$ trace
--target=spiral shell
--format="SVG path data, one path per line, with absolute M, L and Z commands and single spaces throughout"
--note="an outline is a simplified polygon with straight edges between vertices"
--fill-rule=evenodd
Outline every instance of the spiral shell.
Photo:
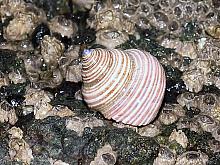
M 108 119 L 112 119 L 118 122 L 137 126 L 149 124 L 156 116 L 163 100 L 165 89 L 165 73 L 162 67 L 155 57 L 146 52 L 135 49 L 123 50 L 125 51 L 114 49 L 94 49 L 92 50 L 85 50 L 82 59 L 82 72 L 83 82 L 82 93 L 85 101 L 89 107 L 100 112 Z

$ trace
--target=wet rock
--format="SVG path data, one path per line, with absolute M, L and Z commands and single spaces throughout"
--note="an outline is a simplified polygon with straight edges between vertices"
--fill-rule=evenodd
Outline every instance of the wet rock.
M 64 132 L 65 128 L 65 119 L 50 117 L 49 118 L 42 120 L 33 120 L 29 122 L 26 126 L 26 128 L 23 124 L 23 128 L 25 131 L 24 139 L 30 146 L 33 152 L 34 158 L 35 156 L 36 155 L 42 155 L 40 156 L 46 155 L 48 159 L 50 157 L 54 159 L 59 159 L 61 158 L 63 154 L 62 149 L 62 136 Z
M 218 153 L 213 154 L 209 159 L 207 163 L 209 165 L 218 165 L 218 164 L 220 160 L 220 152 L 216 152 Z
M 49 27 L 45 24 L 43 23 L 37 26 L 32 34 L 31 39 L 32 39 L 32 43 L 35 48 L 40 45 L 41 40 L 42 40 L 45 35 L 50 35 L 50 31 Z
M 0 71 L 4 73 L 9 72 L 10 72 L 14 65 L 15 66 L 16 64 L 16 52 L 7 50 L 0 50 Z
M 188 129 L 183 129 L 183 131 L 187 137 L 189 142 L 188 147 L 191 150 L 199 150 L 205 153 L 210 153 L 210 148 L 208 144 L 208 141 L 211 139 L 213 139 L 211 134 L 206 132 L 203 132 L 197 133 L 193 131 L 191 131 Z
M 25 89 L 26 84 L 11 84 L 8 86 L 4 86 L 0 88 L 0 99 L 2 99 L 3 101 L 3 99 L 7 100 L 7 102 L 13 106 L 17 107 L 17 106 L 21 105 L 24 99 Z

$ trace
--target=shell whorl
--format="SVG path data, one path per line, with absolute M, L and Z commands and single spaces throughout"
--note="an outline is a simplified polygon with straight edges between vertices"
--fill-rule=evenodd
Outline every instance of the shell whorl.
M 90 108 L 100 111 L 106 118 L 115 120 L 118 122 L 120 121 L 124 123 L 137 126 L 149 124 L 154 119 L 158 112 L 164 96 L 165 88 L 165 74 L 162 67 L 155 57 L 146 52 L 135 49 L 123 50 L 125 51 L 114 49 L 107 50 L 105 49 L 96 49 L 92 50 L 88 50 L 84 51 L 82 63 L 83 65 L 82 69 L 83 85 L 82 92 L 84 99 Z

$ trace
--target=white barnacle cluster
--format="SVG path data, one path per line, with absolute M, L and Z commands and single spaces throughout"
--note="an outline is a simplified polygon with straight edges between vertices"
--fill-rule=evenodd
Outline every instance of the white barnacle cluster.
M 72 130 L 76 132 L 78 136 L 82 136 L 85 128 L 87 127 L 92 129 L 96 127 L 101 127 L 105 126 L 104 122 L 101 120 L 95 117 L 87 117 L 83 118 L 81 117 L 75 116 L 71 118 L 70 117 L 67 121 L 66 119 L 66 128 L 70 130 Z
M 3 23 L 9 16 L 13 17 L 13 19 L 9 22 L 8 26 L 4 29 L 4 37 L 6 40 L 13 41 L 19 41 L 27 39 L 31 34 L 34 30 L 37 25 L 45 21 L 46 21 L 46 15 L 44 11 L 31 4 L 27 3 L 26 3 L 22 0 L 3 0 L 1 7 L 0 5 L 1 19 Z
M 41 119 L 41 120 L 46 118 L 49 116 L 57 116 L 62 117 L 69 116 L 73 116 L 75 115 L 68 107 L 59 105 L 57 106 L 52 106 L 50 103 L 53 98 L 53 96 L 48 92 L 46 92 L 43 90 L 31 88 L 29 88 L 26 90 L 25 99 L 23 103 L 23 114 L 26 115 L 34 111 L 35 119 Z
M 186 152 L 181 155 L 178 157 L 177 158 L 176 164 L 174 165 L 179 165 L 186 164 L 184 165 L 197 164 L 202 165 L 207 163 L 208 159 L 208 156 L 205 154 L 201 152 L 193 151 L 188 151 L 190 152 Z
M 88 26 L 96 30 L 96 43 L 99 44 L 103 45 L 109 48 L 114 48 L 118 45 L 122 44 L 123 43 L 129 39 L 129 35 L 134 34 L 135 30 L 135 23 L 130 19 L 130 15 L 123 12 L 128 4 L 132 6 L 139 5 L 137 4 L 133 4 L 132 2 L 114 1 L 107 1 L 106 3 L 99 1 L 93 5 L 91 10 L 90 11 L 90 18 L 87 20 Z M 132 13 L 130 14 L 134 14 L 136 13 Z M 127 18 L 125 17 L 128 16 Z
M 79 47 L 75 46 L 68 47 L 69 49 L 65 48 L 63 43 L 56 36 L 66 37 L 70 40 L 75 36 L 78 30 L 77 24 L 63 15 L 58 15 L 48 20 L 45 11 L 31 3 L 26 2 L 22 0 L 3 0 L 0 4 L 0 16 L 1 22 L 5 24 L 2 34 L 4 39 L 0 44 L 0 48 L 3 49 L 15 50 L 17 55 L 20 60 L 24 61 L 24 65 L 26 73 L 22 73 L 18 70 L 13 71 L 7 75 L 13 84 L 17 84 L 27 82 L 27 79 L 41 87 L 54 87 L 60 85 L 65 78 L 68 81 L 77 82 L 81 80 L 81 68 L 79 63 L 73 62 L 79 60 L 78 55 Z M 36 49 L 34 47 L 35 42 L 37 42 Z
M 123 1 L 121 0 L 115 1 L 107 0 L 106 2 L 98 1 L 92 5 L 90 12 L 90 17 L 87 22 L 89 26 L 97 31 L 96 36 L 97 37 L 96 42 L 109 48 L 113 48 L 123 43 L 128 40 L 129 35 L 134 35 L 137 31 L 135 26 L 139 27 L 142 29 L 146 29 L 153 26 L 167 33 L 173 34 L 178 36 L 182 32 L 186 22 L 196 20 L 202 28 L 211 24 L 218 24 L 218 9 L 214 8 L 212 3 L 208 1 L 202 1 L 196 2 L 192 1 L 170 0 L 153 0 L 149 1 L 139 0 L 131 1 L 127 0 Z M 190 44 L 183 47 L 191 47 L 192 52 L 193 50 Z M 212 35 L 214 30 L 209 28 Z
M 41 42 L 41 48 L 40 52 L 36 51 L 34 55 L 31 55 L 24 58 L 24 62 L 26 71 L 28 76 L 31 81 L 41 86 L 55 87 L 61 84 L 63 80 L 74 82 L 78 82 L 81 81 L 81 65 L 79 61 L 79 57 L 78 51 L 79 53 L 79 48 L 78 46 L 74 47 L 73 46 L 69 47 L 66 51 L 64 48 L 64 45 L 59 40 L 54 37 L 53 37 L 46 35 Z
M 4 100 L 0 102 L 0 123 L 8 123 L 12 125 L 14 125 L 17 121 L 18 119 L 15 108 L 10 105 L 6 100 Z
M 182 106 L 186 106 L 188 109 L 192 107 L 193 108 L 198 108 L 201 112 L 202 113 L 212 117 L 213 118 L 215 118 L 215 120 L 219 120 L 220 110 L 219 112 L 220 107 L 219 102 L 220 97 L 215 94 L 209 93 L 204 94 L 196 95 L 192 93 L 187 92 L 180 95 L 179 95 L 177 100 L 180 105 Z
M 173 54 L 167 57 L 162 58 L 161 62 L 165 65 L 169 65 L 182 71 L 183 73 L 181 78 L 186 86 L 187 90 L 198 93 L 200 91 L 201 91 L 204 85 L 208 86 L 210 85 L 214 85 L 218 88 L 220 88 L 220 79 L 218 73 L 220 61 L 219 63 L 220 56 L 219 55 L 220 46 L 217 40 L 212 38 L 204 37 L 198 39 L 194 41 L 181 41 L 178 39 L 164 38 L 159 40 L 161 45 L 167 48 L 173 49 L 177 54 Z M 184 64 L 184 58 L 188 58 L 192 61 L 188 64 Z
M 19 128 L 15 127 L 13 127 L 8 131 L 9 135 L 9 144 L 8 142 L 9 150 L 9 155 L 11 160 L 17 161 L 22 163 L 23 164 L 30 164 L 32 159 L 34 158 L 32 152 L 30 145 L 24 140 L 23 135 L 23 131 Z

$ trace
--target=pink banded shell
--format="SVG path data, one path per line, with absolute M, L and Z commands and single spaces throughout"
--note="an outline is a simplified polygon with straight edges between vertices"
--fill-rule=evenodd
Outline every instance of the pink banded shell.
M 85 50 L 83 57 L 83 65 L 82 70 L 83 84 L 82 93 L 85 101 L 89 107 L 102 113 L 106 118 L 115 120 L 115 121 L 136 126 L 147 125 L 155 118 L 159 110 L 164 97 L 166 81 L 165 73 L 163 68 L 155 57 L 146 52 L 135 49 L 123 50 L 125 51 L 114 49 L 107 50 L 105 49 L 95 49 L 93 50 Z

